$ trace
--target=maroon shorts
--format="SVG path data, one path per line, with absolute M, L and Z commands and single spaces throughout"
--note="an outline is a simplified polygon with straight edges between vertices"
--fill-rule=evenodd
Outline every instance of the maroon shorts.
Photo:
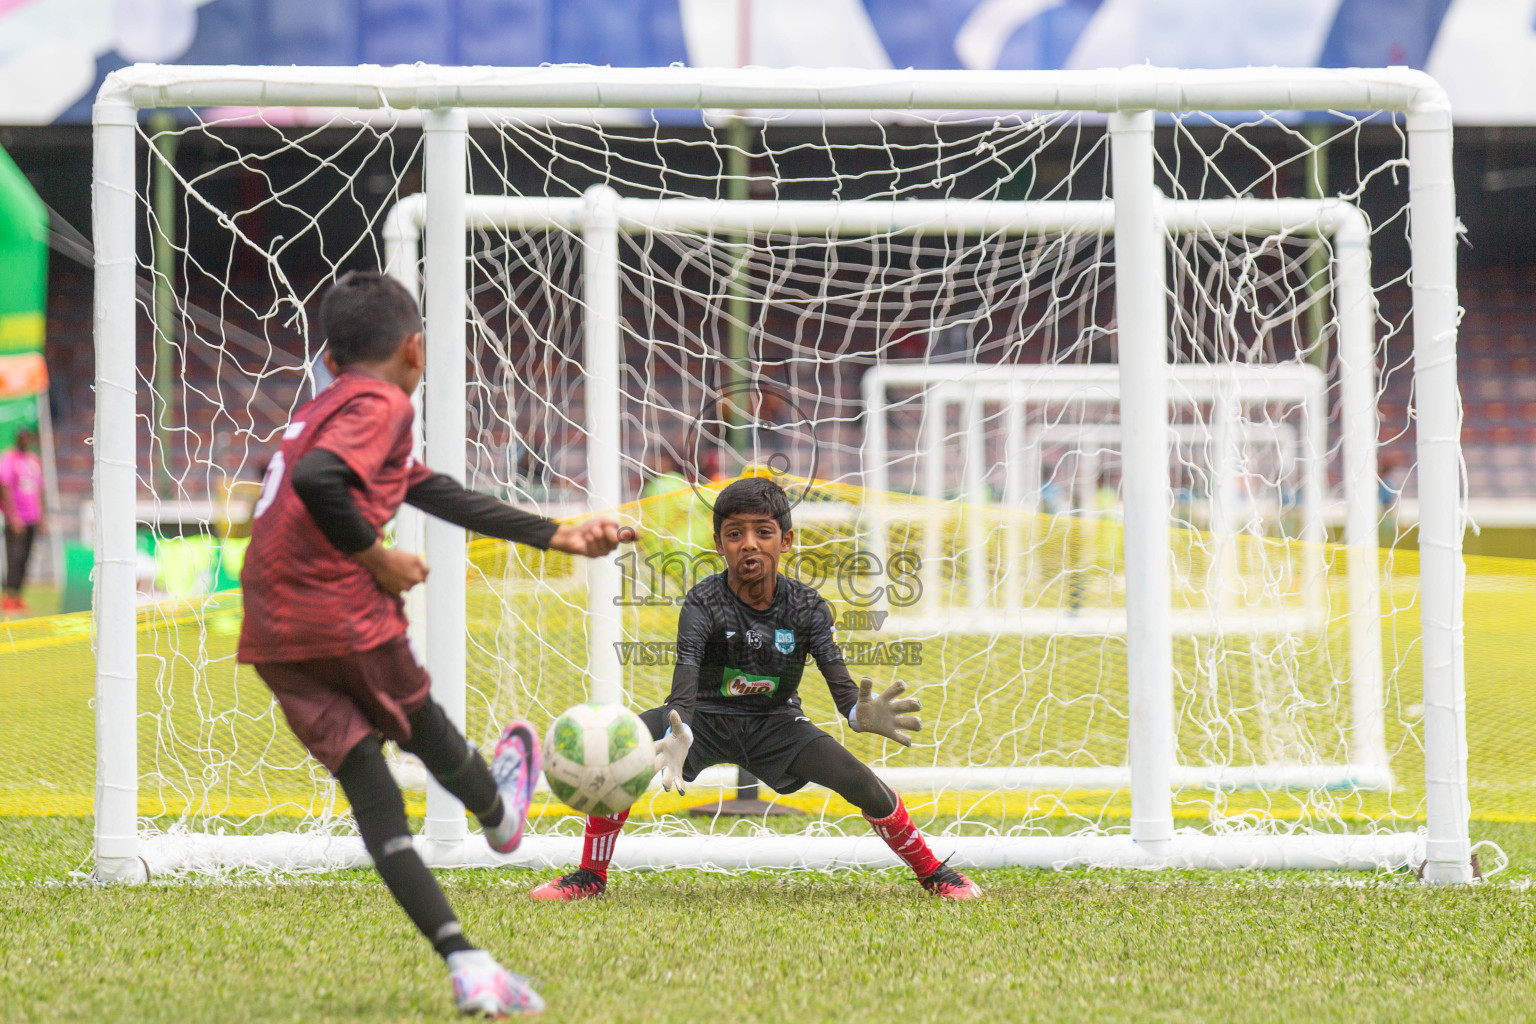
M 427 672 L 416 660 L 405 637 L 399 637 L 371 650 L 332 657 L 300 661 L 256 663 L 255 670 L 277 698 L 292 731 L 316 759 L 335 775 L 348 753 L 368 735 L 377 733 L 390 740 L 403 743 L 411 738 L 408 716 L 426 704 L 431 684 Z

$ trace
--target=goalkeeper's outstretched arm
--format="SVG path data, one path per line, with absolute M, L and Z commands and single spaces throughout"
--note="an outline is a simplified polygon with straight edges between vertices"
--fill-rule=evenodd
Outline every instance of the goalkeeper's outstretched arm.
M 921 709 L 921 702 L 914 698 L 900 698 L 906 686 L 898 679 L 877 696 L 872 693 L 873 681 L 865 676 L 857 685 L 853 682 L 835 635 L 830 607 L 823 602 L 811 632 L 809 648 L 827 684 L 838 710 L 855 731 L 881 735 L 909 747 L 912 741 L 911 733 L 921 730 L 922 722 L 914 714 Z
M 677 654 L 671 690 L 663 706 L 667 717 L 666 733 L 656 741 L 654 767 L 664 789 L 676 788 L 678 794 L 685 791 L 682 773 L 692 738 L 691 722 L 697 702 L 699 675 L 711 626 L 709 613 L 689 592 L 679 615 Z
M 859 693 L 847 667 L 841 647 L 837 641 L 831 607 L 822 599 L 814 614 L 808 637 L 807 647 L 826 683 L 839 713 L 852 722 Z
M 711 617 L 706 609 L 690 590 L 679 613 L 675 661 L 671 690 L 664 705 L 670 712 L 675 710 L 684 724 L 691 726 L 698 695 L 698 681 L 708 639 L 712 626 Z

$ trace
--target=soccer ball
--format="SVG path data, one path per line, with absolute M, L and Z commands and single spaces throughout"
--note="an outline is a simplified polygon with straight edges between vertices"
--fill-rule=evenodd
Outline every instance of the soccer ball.
M 649 730 L 637 714 L 620 705 L 590 702 L 571 707 L 551 724 L 545 743 L 545 776 L 556 798 L 578 812 L 609 817 L 627 810 L 648 786 L 653 775 L 653 743 Z

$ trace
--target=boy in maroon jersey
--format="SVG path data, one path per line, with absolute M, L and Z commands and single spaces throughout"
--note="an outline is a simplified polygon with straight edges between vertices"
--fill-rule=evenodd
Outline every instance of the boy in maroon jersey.
M 412 846 L 402 797 L 382 754 L 384 738 L 419 757 L 439 782 L 477 816 L 493 849 L 508 853 L 519 844 L 540 765 L 537 738 L 526 721 L 509 724 L 489 766 L 429 696 L 430 680 L 409 646 L 401 594 L 425 579 L 429 569 L 418 555 L 383 545 L 379 531 L 403 502 L 482 534 L 596 558 L 610 553 L 620 540 L 618 520 L 604 517 L 565 526 L 472 492 L 412 460 L 412 401 L 424 364 L 420 314 L 414 299 L 396 282 L 380 274 L 353 272 L 340 278 L 322 301 L 326 364 L 336 380 L 294 415 L 264 477 L 242 575 L 245 609 L 238 659 L 253 666 L 275 695 L 293 732 L 340 783 L 377 870 L 403 909 L 449 965 L 459 1010 L 496 1016 L 543 1010 L 543 1001 L 530 985 L 468 942 L 437 883 Z

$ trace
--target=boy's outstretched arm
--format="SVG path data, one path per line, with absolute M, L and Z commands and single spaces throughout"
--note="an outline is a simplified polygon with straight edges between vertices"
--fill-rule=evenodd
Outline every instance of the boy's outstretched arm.
M 667 729 L 663 737 L 654 744 L 653 768 L 664 790 L 676 789 L 679 794 L 685 793 L 686 785 L 683 775 L 687 754 L 692 742 L 692 732 L 690 726 L 684 724 L 676 710 L 670 710 L 668 714 Z
M 553 549 L 588 557 L 600 557 L 612 552 L 621 543 L 631 543 L 638 539 L 638 534 L 635 528 L 621 524 L 615 516 L 596 516 L 579 523 L 569 524 L 560 524 L 549 545 Z
M 382 546 L 377 531 L 358 510 L 350 489 L 361 484 L 357 473 L 340 456 L 324 448 L 314 448 L 299 461 L 292 473 L 293 487 L 319 529 L 333 545 L 365 566 L 384 590 L 395 595 L 426 579 L 427 565 L 418 555 Z M 466 489 L 445 474 L 431 474 L 410 487 L 404 499 L 413 506 L 461 527 L 506 540 L 593 557 L 609 554 L 620 542 L 634 539 L 634 531 L 610 517 L 597 517 L 578 524 L 560 524 Z
M 698 682 L 708 639 L 712 628 L 711 615 L 701 602 L 695 599 L 694 592 L 690 590 L 679 613 L 674 667 L 671 690 L 663 706 L 670 712 L 676 712 L 684 725 L 691 726 L 698 695 Z
M 911 746 L 912 738 L 909 733 L 922 730 L 922 721 L 912 713 L 921 710 L 921 702 L 915 698 L 900 698 L 906 687 L 902 681 L 896 680 L 878 695 L 873 695 L 873 680 L 866 676 L 861 678 L 855 713 L 850 719 L 850 723 L 857 731 L 882 735 L 905 746 Z
M 873 695 L 873 680 L 865 675 L 856 686 L 840 654 L 835 660 L 818 661 L 818 667 L 826 680 L 836 705 L 854 731 L 880 735 L 910 747 L 912 740 L 910 733 L 920 731 L 923 723 L 914 713 L 921 710 L 921 702 L 916 698 L 901 698 L 907 686 L 898 679 L 877 695 Z
M 524 511 L 489 496 L 470 491 L 446 474 L 435 473 L 409 487 L 404 501 L 429 514 L 481 534 L 545 549 L 553 549 L 590 557 L 600 557 L 613 551 L 620 542 L 634 540 L 634 531 L 612 517 L 596 517 L 577 524 L 560 524 L 548 518 Z
M 848 670 L 842 649 L 837 641 L 832 610 L 825 600 L 820 600 L 810 616 L 806 646 L 826 682 L 838 712 L 852 723 L 859 691 Z
M 682 772 L 688 750 L 692 742 L 691 720 L 697 700 L 699 664 L 684 664 L 681 654 L 674 668 L 672 688 L 663 706 L 667 716 L 667 729 L 663 737 L 655 741 L 653 766 L 664 791 L 675 787 L 679 795 L 686 790 Z M 683 649 L 680 627 L 679 652 Z
M 656 742 L 655 768 L 665 789 L 675 787 L 679 793 L 685 791 L 681 773 L 692 738 L 691 723 L 698 698 L 698 681 L 712 622 L 709 612 L 689 591 L 679 614 L 675 661 L 671 690 L 663 705 L 667 715 L 668 727 L 666 734 Z
M 828 686 L 837 708 L 855 731 L 881 735 L 909 747 L 912 741 L 909 732 L 920 731 L 922 723 L 913 713 L 921 710 L 921 702 L 915 698 L 898 699 L 905 689 L 905 683 L 896 681 L 877 696 L 872 694 L 873 681 L 865 676 L 858 685 L 853 682 L 836 636 L 830 606 L 822 602 L 811 628 L 809 649 Z

